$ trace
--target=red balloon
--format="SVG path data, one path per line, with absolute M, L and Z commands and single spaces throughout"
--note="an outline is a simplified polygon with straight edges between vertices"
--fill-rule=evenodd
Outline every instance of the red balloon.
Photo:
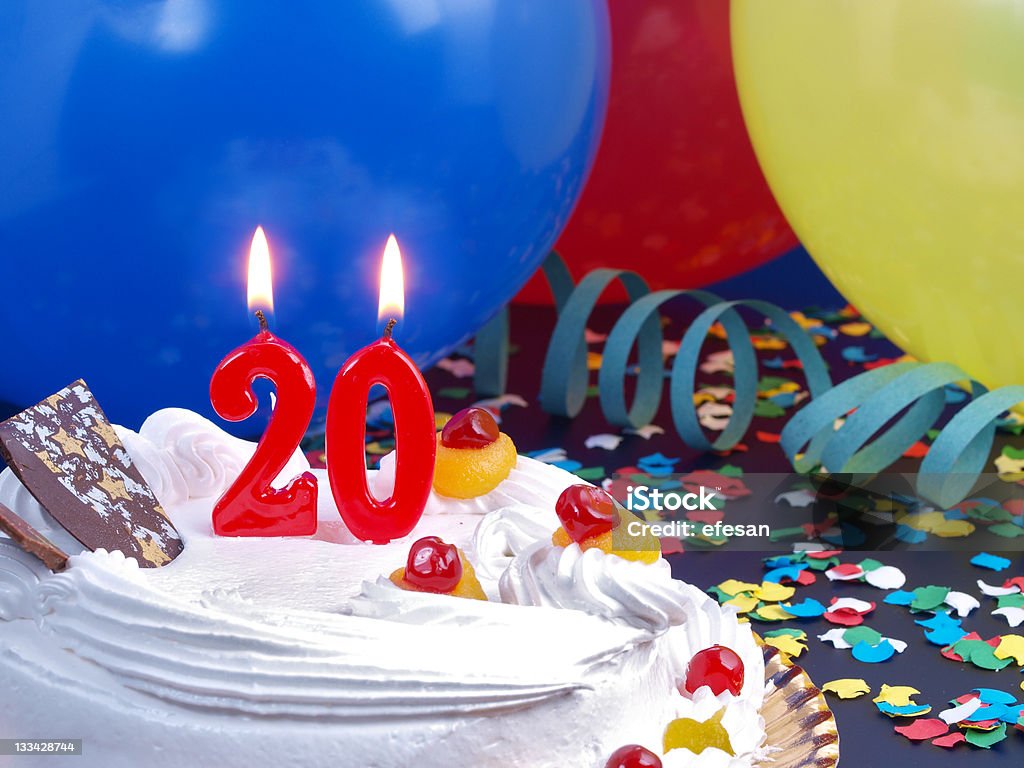
M 595 267 L 631 268 L 645 277 L 654 288 L 692 288 L 728 278 L 782 254 L 798 243 L 762 176 L 745 128 L 733 74 L 729 30 L 729 3 L 719 0 L 609 0 L 612 35 L 611 93 L 603 136 L 590 179 L 557 245 L 576 279 Z M 517 301 L 546 304 L 551 299 L 543 280 L 537 275 L 520 292 Z

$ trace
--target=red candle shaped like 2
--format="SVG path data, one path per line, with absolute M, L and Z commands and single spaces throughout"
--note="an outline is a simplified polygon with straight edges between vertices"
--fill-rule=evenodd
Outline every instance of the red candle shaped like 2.
M 273 310 L 273 299 L 269 249 L 261 226 L 254 234 L 250 251 L 248 292 L 250 310 L 255 312 L 261 328 L 254 338 L 228 354 L 214 372 L 210 386 L 211 403 L 219 416 L 230 421 L 241 421 L 255 414 L 258 402 L 251 385 L 258 378 L 269 379 L 277 388 L 276 404 L 268 426 L 252 458 L 213 508 L 213 527 L 216 534 L 230 536 L 287 536 L 312 535 L 317 529 L 317 480 L 307 471 L 278 490 L 270 485 L 283 470 L 308 428 L 315 405 L 315 383 L 312 370 L 296 349 L 270 332 L 263 309 Z
M 382 338 L 354 354 L 341 368 L 335 381 L 328 407 L 326 430 L 327 469 L 335 502 L 349 530 L 361 540 L 384 544 L 409 534 L 422 516 L 432 485 L 436 448 L 434 411 L 430 393 L 418 368 L 391 337 L 392 329 L 404 311 L 404 286 L 399 247 L 393 235 L 388 238 L 382 262 L 378 321 L 389 318 Z M 396 440 L 396 472 L 394 489 L 387 501 L 374 498 L 367 486 L 364 451 L 366 410 L 370 388 L 379 383 L 387 389 L 394 417 Z

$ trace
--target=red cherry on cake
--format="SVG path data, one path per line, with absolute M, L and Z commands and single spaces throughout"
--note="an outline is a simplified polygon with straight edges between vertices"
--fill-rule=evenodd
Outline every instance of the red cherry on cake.
M 739 695 L 744 681 L 744 666 L 742 660 L 732 649 L 719 645 L 714 645 L 695 654 L 688 664 L 684 683 L 685 691 L 693 695 L 701 686 L 708 685 L 716 696 L 727 690 L 734 695 Z
M 557 515 L 570 538 L 578 543 L 590 538 L 610 531 L 618 525 L 619 517 L 615 502 L 609 494 L 602 489 L 586 484 L 578 484 L 566 488 L 559 497 L 555 507 Z
M 418 540 L 411 546 L 405 571 L 405 579 L 415 586 L 426 591 L 448 594 L 455 589 L 462 577 L 463 570 L 457 547 L 446 543 L 436 536 L 430 536 Z
M 441 444 L 450 448 L 481 448 L 491 444 L 499 438 L 500 432 L 498 425 L 491 413 L 484 408 L 470 407 L 457 412 L 444 426 L 441 433 Z
M 654 753 L 639 745 L 628 745 L 620 748 L 613 753 L 606 764 L 605 768 L 662 768 L 662 760 Z

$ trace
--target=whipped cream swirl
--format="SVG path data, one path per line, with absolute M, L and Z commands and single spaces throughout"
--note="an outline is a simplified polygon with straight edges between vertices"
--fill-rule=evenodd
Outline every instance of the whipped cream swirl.
M 541 541 L 531 546 L 515 557 L 499 581 L 502 601 L 523 605 L 575 609 L 657 633 L 683 622 L 686 616 L 686 606 L 691 600 L 682 583 L 672 579 L 669 564 L 663 560 L 648 564 L 632 561 L 594 549 L 584 551 L 575 543 L 563 548 Z
M 474 534 L 472 552 L 477 574 L 486 590 L 490 582 L 496 585 L 515 557 L 539 541 L 550 541 L 553 532 L 561 524 L 551 504 L 546 508 L 536 508 L 523 505 L 503 507 L 487 514 L 480 522 Z
M 118 426 L 115 430 L 142 474 L 162 504 L 170 506 L 192 499 L 206 498 L 221 495 L 237 477 L 256 449 L 256 443 L 233 437 L 199 414 L 184 409 L 168 408 L 156 412 L 146 419 L 138 433 Z M 296 451 L 274 485 L 280 487 L 310 467 L 301 451 Z

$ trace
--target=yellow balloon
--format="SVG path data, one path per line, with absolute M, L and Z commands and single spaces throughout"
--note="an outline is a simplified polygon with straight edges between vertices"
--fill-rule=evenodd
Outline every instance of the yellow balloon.
M 733 58 L 744 115 L 762 168 L 790 224 L 826 274 L 847 297 L 895 342 L 923 361 L 950 361 L 989 387 L 1024 383 L 1024 299 L 1019 292 L 1024 271 L 1024 0 L 732 0 Z

